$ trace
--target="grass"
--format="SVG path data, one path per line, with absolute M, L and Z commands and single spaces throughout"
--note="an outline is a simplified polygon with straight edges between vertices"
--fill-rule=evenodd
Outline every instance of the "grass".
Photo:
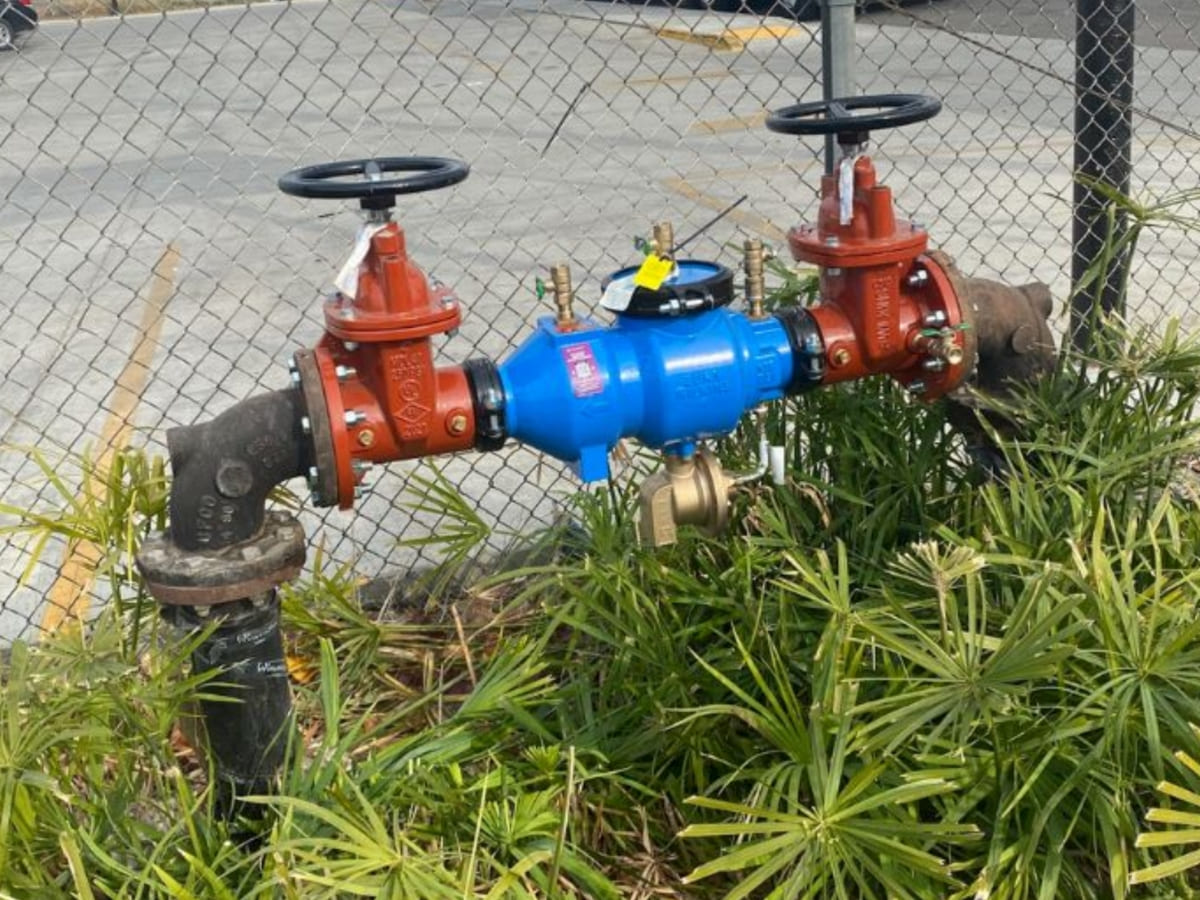
M 448 575 L 426 605 L 381 621 L 361 610 L 352 571 L 325 563 L 283 593 L 300 722 L 277 795 L 250 799 L 267 813 L 229 825 L 214 814 L 205 765 L 180 728 L 205 684 L 188 673 L 187 648 L 139 599 L 128 565 L 129 539 L 158 521 L 162 471 L 132 450 L 110 492 L 127 500 L 98 506 L 111 521 L 90 536 L 113 535 L 105 564 L 124 601 L 107 607 L 93 627 L 13 649 L 0 711 L 0 891 L 11 897 L 975 897 L 1129 897 L 1129 873 L 1170 862 L 1170 848 L 1135 841 L 1158 782 L 1182 778 L 1175 751 L 1196 756 L 1200 677 L 1194 548 L 1200 537 L 1200 505 L 1183 463 L 1197 448 L 1190 412 L 1200 392 L 1200 347 L 1173 332 L 1112 342 L 1106 361 L 1069 359 L 1018 405 L 1022 440 L 996 437 L 1011 477 L 980 485 L 936 408 L 921 407 L 885 383 L 839 388 L 789 402 L 768 427 L 787 430 L 796 468 L 787 487 L 756 486 L 739 497 L 735 531 L 717 540 L 686 532 L 680 545 L 655 553 L 633 548 L 633 488 L 580 495 L 570 552 L 527 554 L 525 568 L 494 573 L 468 586 Z M 415 482 L 414 506 L 439 501 L 464 520 L 447 531 L 453 561 L 485 533 L 440 477 Z M 71 515 L 28 520 L 29 529 L 80 528 Z M 1186 871 L 1169 871 L 1170 896 L 1190 897 Z M 751 435 L 722 448 L 732 462 L 750 453 Z
M 1092 358 L 1071 355 L 1003 410 L 1019 427 L 992 437 L 1006 477 L 981 480 L 939 406 L 923 407 L 886 381 L 841 386 L 778 404 L 765 426 L 791 449 L 790 482 L 744 489 L 729 534 L 711 539 L 685 529 L 680 544 L 651 553 L 633 542 L 636 488 L 622 483 L 575 498 L 572 528 L 557 530 L 502 570 L 466 579 L 464 565 L 489 531 L 439 475 L 414 479 L 412 508 L 445 510 L 447 567 L 420 585 L 425 602 L 380 619 L 363 611 L 353 570 L 319 560 L 310 575 L 282 591 L 298 715 L 285 769 L 272 795 L 247 798 L 246 817 L 230 824 L 216 814 L 206 763 L 185 726 L 209 679 L 189 673 L 189 647 L 201 636 L 171 633 L 145 601 L 128 562 L 140 536 L 162 522 L 162 467 L 128 450 L 87 513 L 7 511 L 36 545 L 48 534 L 81 534 L 104 545 L 99 574 L 116 598 L 90 627 L 13 648 L 0 691 L 0 896 L 19 898 L 752 898 L 984 898 L 1018 900 L 1194 896 L 1195 843 L 1200 721 L 1200 490 L 1191 471 L 1200 439 L 1200 344 L 1170 327 L 1158 338 L 1103 324 Z M 720 447 L 731 466 L 752 458 L 758 435 L 745 432 Z

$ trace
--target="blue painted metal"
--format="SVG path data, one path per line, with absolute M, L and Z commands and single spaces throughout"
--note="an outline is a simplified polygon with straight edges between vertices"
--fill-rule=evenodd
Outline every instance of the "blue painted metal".
M 608 477 L 608 451 L 623 437 L 634 437 L 649 447 L 685 449 L 694 442 L 731 433 L 744 413 L 759 403 L 781 397 L 793 373 L 793 356 L 786 330 L 775 316 L 752 320 L 740 312 L 719 309 L 676 318 L 641 318 L 621 315 L 611 328 L 585 318 L 574 331 L 559 332 L 552 317 L 541 318 L 535 331 L 499 368 L 506 401 L 505 417 L 508 435 L 571 464 L 584 482 Z

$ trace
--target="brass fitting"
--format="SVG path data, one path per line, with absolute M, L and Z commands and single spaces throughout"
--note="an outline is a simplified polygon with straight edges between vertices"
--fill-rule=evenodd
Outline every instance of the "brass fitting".
M 560 263 L 551 268 L 552 287 L 557 311 L 557 325 L 561 328 L 573 327 L 576 323 L 573 307 L 573 292 L 570 271 L 568 265 L 564 263 Z
M 765 282 L 764 267 L 766 256 L 762 241 L 756 238 L 751 238 L 744 241 L 744 254 L 745 292 L 750 318 L 759 319 L 764 317 Z
M 957 366 L 963 363 L 965 355 L 963 350 L 956 341 L 953 334 L 942 335 L 934 352 L 934 356 L 952 366 Z
M 672 224 L 667 221 L 653 224 L 653 242 L 656 255 L 664 259 L 672 258 L 673 249 L 675 245 Z
M 711 535 L 724 529 L 728 521 L 730 504 L 729 497 L 735 482 L 724 473 L 718 460 L 705 450 L 700 450 L 688 459 L 674 454 L 665 454 L 665 467 L 648 478 L 639 490 L 639 537 L 644 546 L 661 547 L 677 541 L 677 525 L 695 524 Z

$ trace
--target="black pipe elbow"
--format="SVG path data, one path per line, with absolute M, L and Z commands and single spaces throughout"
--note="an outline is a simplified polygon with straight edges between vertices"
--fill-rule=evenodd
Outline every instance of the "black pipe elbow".
M 291 701 L 275 587 L 299 570 L 304 558 L 303 531 L 291 517 L 272 512 L 269 521 L 264 504 L 273 486 L 307 471 L 312 454 L 301 393 L 294 389 L 253 396 L 205 423 L 171 429 L 167 437 L 173 475 L 169 503 L 169 534 L 148 538 L 139 552 L 138 564 L 151 594 L 164 604 L 164 616 L 182 629 L 213 628 L 192 655 L 195 672 L 218 672 L 199 704 L 206 746 L 214 759 L 219 812 L 229 819 L 239 813 L 238 795 L 269 792 L 271 782 L 283 763 L 291 719 Z
M 169 504 L 171 542 L 181 550 L 214 550 L 240 543 L 257 535 L 263 526 L 267 496 L 275 486 L 306 471 L 311 456 L 310 441 L 303 429 L 305 410 L 299 390 L 291 389 L 259 395 L 241 402 L 206 423 L 170 429 L 167 438 L 173 476 Z

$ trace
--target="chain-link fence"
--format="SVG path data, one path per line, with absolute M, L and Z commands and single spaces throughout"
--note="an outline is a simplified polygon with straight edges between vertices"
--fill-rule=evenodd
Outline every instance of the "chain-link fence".
M 301 201 L 277 193 L 275 178 L 297 164 L 371 155 L 449 155 L 471 162 L 472 177 L 456 188 L 404 199 L 398 211 L 414 260 L 457 291 L 467 312 L 461 333 L 439 348 L 446 359 L 505 355 L 544 310 L 533 295 L 534 277 L 552 263 L 570 260 L 582 302 L 594 305 L 603 275 L 630 262 L 635 237 L 663 218 L 685 235 L 745 194 L 747 199 L 689 248 L 695 256 L 731 260 L 731 245 L 754 235 L 780 246 L 787 226 L 812 217 L 823 147 L 765 131 L 765 110 L 821 95 L 820 25 L 783 15 L 569 0 L 345 0 L 198 7 L 151 0 L 96 0 L 34 0 L 42 22 L 0 57 L 0 504 L 31 509 L 87 489 L 75 455 L 86 449 L 102 464 L 127 443 L 162 452 L 165 428 L 198 421 L 257 391 L 284 386 L 291 350 L 312 345 L 321 332 L 319 301 L 349 249 L 358 211 L 349 203 Z M 1074 0 L 937 0 L 859 13 L 855 73 L 860 92 L 911 91 L 942 97 L 945 111 L 931 122 L 873 136 L 875 161 L 904 213 L 921 222 L 969 274 L 1048 282 L 1064 301 L 1070 280 Z M 1164 195 L 1195 187 L 1200 157 L 1200 7 L 1192 0 L 1138 0 L 1134 111 L 1134 194 Z M 46 547 L 27 574 L 31 550 L 13 535 L 0 539 L 0 639 L 29 638 L 88 607 L 93 553 L 84 545 Z M 410 463 L 373 473 L 373 490 L 353 513 L 305 514 L 305 527 L 332 559 L 354 560 L 364 575 L 411 567 L 417 556 L 398 541 L 426 533 L 434 522 L 401 509 Z M 549 520 L 574 483 L 555 462 L 511 445 L 502 453 L 444 460 L 445 474 L 490 522 L 515 532 Z M 1188 314 L 1200 284 L 1197 235 L 1171 228 L 1143 237 L 1131 293 L 1131 311 L 1150 323 Z M 38 447 L 62 485 L 52 485 L 28 449 Z M 26 8 L 0 0 L 5 22 Z

